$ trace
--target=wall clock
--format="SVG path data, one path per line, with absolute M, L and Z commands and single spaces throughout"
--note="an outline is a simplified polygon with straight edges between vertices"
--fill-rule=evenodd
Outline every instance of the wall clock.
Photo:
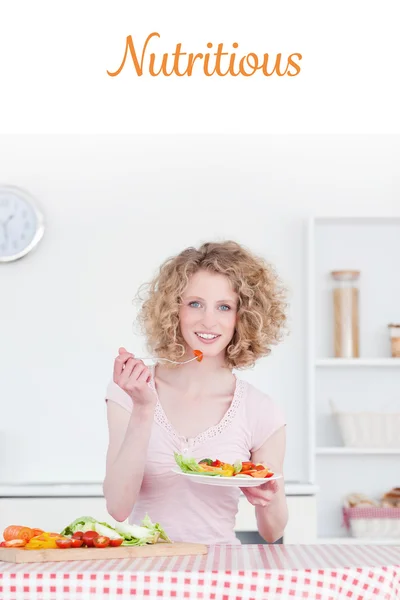
M 4 185 L 0 187 L 0 262 L 10 262 L 21 258 L 35 248 L 43 236 L 44 232 L 44 218 L 34 198 L 27 192 L 17 187 Z

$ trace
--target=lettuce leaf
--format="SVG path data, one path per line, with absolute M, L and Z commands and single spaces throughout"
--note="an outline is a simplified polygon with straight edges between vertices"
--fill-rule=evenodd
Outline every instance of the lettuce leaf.
M 201 472 L 201 469 L 197 462 L 195 458 L 185 457 L 177 453 L 174 453 L 175 460 L 178 465 L 182 471 L 186 473 Z
M 213 472 L 203 471 L 197 462 L 195 458 L 185 457 L 176 453 L 174 453 L 175 460 L 178 465 L 184 473 L 189 473 L 191 474 L 196 473 L 207 476 L 220 476 L 222 473 L 222 469 L 218 472 Z
M 124 538 L 123 544 L 124 546 L 129 545 L 139 546 L 149 544 L 155 544 L 161 539 L 167 542 L 171 543 L 170 539 L 162 528 L 159 523 L 153 523 L 147 513 L 142 522 L 141 526 L 133 524 L 123 523 L 117 523 L 115 527 L 116 531 Z
M 172 541 L 168 536 L 165 531 L 160 525 L 161 524 L 157 523 L 153 524 L 149 516 L 146 514 L 145 518 L 143 519 L 142 524 L 145 527 L 158 533 L 160 538 L 166 542 L 167 542 L 171 543 Z
M 234 470 L 234 474 L 239 474 L 242 469 L 242 462 L 239 460 L 233 464 Z
M 70 536 L 77 531 L 95 531 L 101 535 L 109 537 L 111 539 L 118 539 L 123 538 L 123 545 L 137 545 L 137 546 L 156 543 L 160 540 L 171 543 L 170 539 L 159 523 L 153 523 L 147 513 L 142 522 L 141 526 L 133 524 L 121 523 L 116 522 L 115 528 L 105 522 L 100 522 L 89 516 L 80 517 L 64 528 L 60 535 Z
M 94 526 L 97 521 L 93 517 L 87 516 L 82 516 L 77 519 L 70 524 L 66 527 L 65 527 L 61 533 L 61 535 L 67 536 L 72 534 L 77 531 L 81 531 L 86 532 L 84 531 L 94 530 Z

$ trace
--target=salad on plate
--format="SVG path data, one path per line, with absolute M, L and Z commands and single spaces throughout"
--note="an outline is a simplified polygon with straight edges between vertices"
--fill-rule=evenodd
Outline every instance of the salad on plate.
M 205 458 L 199 461 L 192 457 L 186 457 L 174 452 L 174 457 L 177 464 L 183 473 L 194 475 L 195 474 L 205 476 L 237 478 L 270 478 L 274 476 L 274 472 L 265 465 L 259 463 L 257 464 L 250 461 L 237 461 L 232 464 L 216 459 Z

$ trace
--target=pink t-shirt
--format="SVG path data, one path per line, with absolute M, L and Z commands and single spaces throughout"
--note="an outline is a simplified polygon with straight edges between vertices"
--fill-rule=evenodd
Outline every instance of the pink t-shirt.
M 156 405 L 153 425 L 150 438 L 144 477 L 138 499 L 129 518 L 129 522 L 139 524 L 147 512 L 153 522 L 159 522 L 173 541 L 195 542 L 209 544 L 236 544 L 240 543 L 234 532 L 235 521 L 240 493 L 238 488 L 202 485 L 171 471 L 177 468 L 174 457 L 174 452 L 194 457 L 197 461 L 205 458 L 218 459 L 230 463 L 249 460 L 252 452 L 258 449 L 274 432 L 286 423 L 282 411 L 269 397 L 244 380 L 236 378 L 236 387 L 230 407 L 220 422 L 194 438 L 187 439 L 177 433 L 169 422 L 159 401 Z M 107 388 L 106 399 L 117 403 L 128 411 L 132 412 L 132 399 L 112 380 Z M 150 386 L 155 390 L 153 367 Z

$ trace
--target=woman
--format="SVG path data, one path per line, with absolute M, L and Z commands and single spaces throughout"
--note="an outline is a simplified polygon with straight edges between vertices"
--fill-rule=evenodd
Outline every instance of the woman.
M 176 367 L 161 361 L 149 368 L 122 347 L 114 364 L 113 380 L 107 388 L 109 441 L 104 489 L 108 512 L 118 521 L 140 522 L 147 511 L 152 521 L 158 521 L 174 541 L 187 541 L 214 544 L 238 544 L 234 528 L 240 492 L 238 488 L 201 485 L 171 471 L 176 467 L 174 452 L 197 459 L 210 458 L 232 463 L 238 460 L 263 463 L 282 474 L 285 450 L 285 422 L 281 411 L 268 396 L 234 375 L 231 370 L 252 366 L 258 358 L 269 354 L 271 345 L 279 341 L 285 320 L 284 292 L 272 267 L 236 243 L 231 241 L 222 243 L 205 243 L 199 249 L 188 248 L 162 265 L 158 274 L 148 287 L 148 295 L 142 306 L 140 317 L 151 352 L 158 357 L 181 361 L 193 357 L 193 350 L 201 350 L 204 359 Z M 259 487 L 242 489 L 249 502 L 255 506 L 259 533 L 269 543 L 282 537 L 287 520 L 287 509 L 283 479 L 267 482 Z

